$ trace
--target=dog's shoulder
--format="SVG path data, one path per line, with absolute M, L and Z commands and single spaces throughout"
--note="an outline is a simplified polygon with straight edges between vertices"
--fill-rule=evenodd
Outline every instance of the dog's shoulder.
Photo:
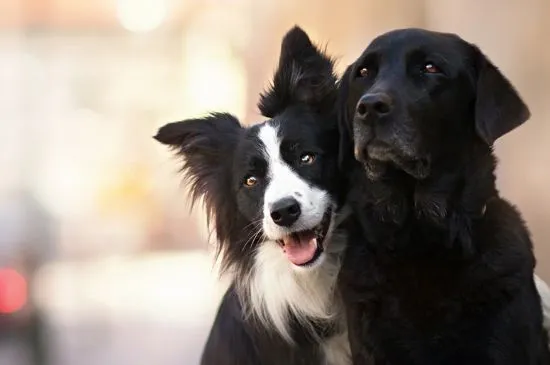
M 218 310 L 204 349 L 200 365 L 251 365 L 258 364 L 260 360 L 250 332 L 250 327 L 244 319 L 243 314 L 244 313 L 235 289 L 232 285 L 224 296 Z
M 487 202 L 484 215 L 478 223 L 474 233 L 475 244 L 479 252 L 479 260 L 483 261 L 492 266 L 492 271 L 503 273 L 507 272 L 520 271 L 531 277 L 535 262 L 533 251 L 533 246 L 528 228 L 518 209 L 506 200 L 501 198 L 493 198 Z
M 505 306 L 512 297 L 525 294 L 533 300 L 537 299 L 533 279 L 533 273 L 536 262 L 529 231 L 518 209 L 502 198 L 493 198 L 487 202 L 483 217 L 474 223 L 472 235 L 476 252 L 463 273 L 462 282 L 466 283 L 463 290 L 471 296 L 478 299 L 481 305 L 490 303 L 494 305 Z
M 277 334 L 273 328 L 267 328 L 263 325 L 253 316 L 246 315 L 235 286 L 230 286 L 222 300 L 205 346 L 201 360 L 201 365 L 277 365 L 281 364 L 294 365 L 308 365 L 312 363 L 320 363 L 323 356 L 318 343 L 309 342 L 301 343 L 290 343 Z

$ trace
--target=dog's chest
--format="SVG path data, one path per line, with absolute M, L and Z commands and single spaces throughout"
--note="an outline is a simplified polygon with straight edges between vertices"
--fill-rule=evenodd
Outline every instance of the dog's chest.
M 324 355 L 324 361 L 321 365 L 351 365 L 351 356 L 347 330 L 329 338 L 324 341 L 321 346 L 321 349 Z
M 387 320 L 396 321 L 405 320 L 417 327 L 429 328 L 432 324 L 450 321 L 460 315 L 461 301 L 456 299 L 461 296 L 464 289 L 462 284 L 464 267 L 448 262 L 417 259 L 413 261 L 396 261 L 384 263 L 373 263 L 371 267 L 375 268 L 370 286 L 372 291 L 369 302 L 372 307 L 372 316 L 374 320 Z

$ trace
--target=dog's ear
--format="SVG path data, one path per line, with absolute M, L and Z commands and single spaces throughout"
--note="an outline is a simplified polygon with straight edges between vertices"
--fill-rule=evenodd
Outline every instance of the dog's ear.
M 219 199 L 220 192 L 226 191 L 231 182 L 226 180 L 231 176 L 223 170 L 228 168 L 227 159 L 231 154 L 232 149 L 237 144 L 240 133 L 243 129 L 237 118 L 229 114 L 223 113 L 216 113 L 203 118 L 186 120 L 167 124 L 160 128 L 154 138 L 173 149 L 177 155 L 183 158 L 182 170 L 189 184 L 192 201 L 194 202 L 202 196 L 209 216 L 213 215 L 215 207 L 222 205 L 214 199 Z
M 475 114 L 475 125 L 477 134 L 490 146 L 500 137 L 506 134 L 522 124 L 530 117 L 530 112 L 528 108 L 512 85 L 498 69 L 477 47 L 473 46 L 476 53 L 476 62 L 477 76 L 476 91 Z
M 293 104 L 305 104 L 317 109 L 332 106 L 336 97 L 336 84 L 337 78 L 334 72 L 334 61 L 321 50 L 312 43 L 306 32 L 296 25 L 284 37 L 282 42 L 279 63 L 273 79 L 272 85 L 264 92 L 260 96 L 258 107 L 263 116 L 271 118 Z
M 349 65 L 338 83 L 338 103 L 337 101 L 338 115 L 339 143 L 339 154 L 338 158 L 339 166 L 342 171 L 346 171 L 348 161 L 353 158 L 353 131 L 348 96 L 349 98 L 349 90 L 353 65 Z

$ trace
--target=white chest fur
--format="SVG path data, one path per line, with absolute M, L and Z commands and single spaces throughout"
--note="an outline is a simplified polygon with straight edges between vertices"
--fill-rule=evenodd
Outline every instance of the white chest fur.
M 325 356 L 325 363 L 322 365 L 351 365 L 351 356 L 347 330 L 332 337 L 325 341 L 322 345 L 322 350 Z

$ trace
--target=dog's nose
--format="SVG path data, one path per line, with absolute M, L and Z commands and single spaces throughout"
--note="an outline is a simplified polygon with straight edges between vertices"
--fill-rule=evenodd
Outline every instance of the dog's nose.
M 286 227 L 290 226 L 297 221 L 301 213 L 301 209 L 298 201 L 291 197 L 287 197 L 279 200 L 272 204 L 270 210 L 270 214 L 272 219 L 277 225 Z
M 356 108 L 356 115 L 361 118 L 366 118 L 368 114 L 373 114 L 376 116 L 381 116 L 386 115 L 390 113 L 392 109 L 392 105 L 391 98 L 387 94 L 381 93 L 372 93 L 363 95 L 359 101 Z

